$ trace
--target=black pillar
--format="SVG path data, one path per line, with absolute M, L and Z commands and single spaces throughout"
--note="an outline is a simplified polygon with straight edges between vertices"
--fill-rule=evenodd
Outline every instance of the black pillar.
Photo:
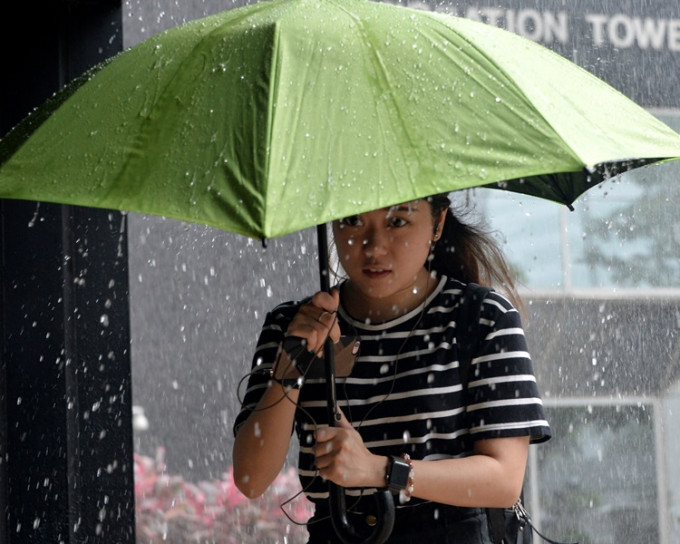
M 11 544 L 29 542 L 110 542 L 121 543 L 134 542 L 134 524 L 127 248 L 125 215 L 113 212 L 53 204 L 0 200 L 0 301 L 1 307 L 0 344 L 0 542 Z M 122 49 L 121 1 L 51 1 L 41 2 L 12 2 L 0 8 L 0 66 L 3 82 L 0 91 L 0 135 L 5 132 L 52 93 L 97 62 Z

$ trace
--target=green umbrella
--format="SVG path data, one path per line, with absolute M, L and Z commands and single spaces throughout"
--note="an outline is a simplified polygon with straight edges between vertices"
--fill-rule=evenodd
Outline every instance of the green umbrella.
M 125 52 L 68 86 L 0 143 L 0 197 L 58 202 L 148 213 L 201 223 L 258 238 L 275 237 L 350 214 L 375 209 L 431 194 L 489 184 L 570 204 L 585 190 L 613 174 L 630 168 L 680 155 L 680 136 L 597 78 L 549 50 L 506 31 L 464 19 L 362 0 L 273 0 L 222 13 L 164 32 Z
M 478 186 L 493 186 L 534 195 L 570 205 L 581 193 L 615 173 L 680 155 L 680 136 L 606 84 L 551 51 L 505 31 L 468 20 L 363 0 L 273 0 L 218 14 L 162 33 L 123 53 L 68 85 L 0 141 L 0 198 L 36 200 L 133 211 L 201 223 L 253 237 L 268 239 L 345 216 L 434 194 Z M 345 542 L 362 541 L 347 523 L 343 495 L 332 490 L 333 521 Z M 380 541 L 388 535 L 395 516 L 388 492 L 377 495 L 386 516 L 369 538 Z M 332 348 L 326 347 L 330 419 L 335 413 Z M 326 248 L 324 227 L 319 229 L 321 251 Z M 328 273 L 322 270 L 322 286 L 327 289 Z

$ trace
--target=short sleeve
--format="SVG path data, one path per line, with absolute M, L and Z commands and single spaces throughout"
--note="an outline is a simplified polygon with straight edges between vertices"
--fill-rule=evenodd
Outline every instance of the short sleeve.
M 470 424 L 470 432 L 472 440 L 529 435 L 534 444 L 550 439 L 551 432 L 539 393 L 519 313 L 504 297 L 492 291 L 483 302 L 480 318 L 481 342 L 471 362 L 471 371 L 468 384 L 469 400 L 467 411 Z
M 234 423 L 233 430 L 235 436 L 239 427 L 249 416 L 261 398 L 269 382 L 270 371 L 274 364 L 278 349 L 288 325 L 300 305 L 293 303 L 285 303 L 278 306 L 267 314 L 257 342 L 252 361 L 248 380 L 240 411 Z

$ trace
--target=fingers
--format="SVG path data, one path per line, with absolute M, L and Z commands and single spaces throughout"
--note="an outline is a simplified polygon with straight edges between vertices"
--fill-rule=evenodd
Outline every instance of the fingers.
M 319 292 L 314 295 L 308 304 L 302 305 L 288 327 L 287 334 L 301 337 L 306 340 L 308 350 L 318 353 L 322 350 L 326 337 L 330 337 L 335 344 L 341 336 L 336 314 L 339 301 L 338 291 L 334 289 L 331 293 Z
M 340 415 L 339 426 L 346 429 L 354 429 L 354 428 L 350 422 L 349 422 L 340 408 L 338 408 L 337 411 Z
M 316 318 L 319 323 L 325 327 L 324 335 L 321 341 L 325 341 L 325 335 L 329 335 L 334 344 L 340 337 L 340 328 L 337 319 L 337 311 L 339 304 L 339 291 L 333 288 L 330 293 L 324 292 L 319 292 L 315 294 L 311 301 L 311 305 L 320 310 Z
M 367 476 L 370 472 L 369 467 L 374 456 L 367 450 L 359 434 L 341 412 L 340 425 L 336 427 L 319 427 L 315 434 L 316 441 L 312 449 L 315 457 L 315 464 L 319 474 L 323 478 L 334 482 L 339 485 L 352 487 L 357 486 L 362 486 L 368 481 Z
M 321 443 L 330 441 L 340 434 L 345 434 L 339 429 L 348 429 L 355 430 L 352 424 L 346 418 L 343 411 L 338 406 L 337 411 L 340 415 L 339 426 L 335 427 L 331 427 L 327 425 L 319 426 L 314 434 L 316 443 Z
M 340 429 L 335 427 L 319 427 L 315 434 L 316 440 L 313 447 L 313 451 L 315 458 L 315 463 L 321 477 L 328 478 L 337 457 L 343 448 L 343 435 L 339 433 Z

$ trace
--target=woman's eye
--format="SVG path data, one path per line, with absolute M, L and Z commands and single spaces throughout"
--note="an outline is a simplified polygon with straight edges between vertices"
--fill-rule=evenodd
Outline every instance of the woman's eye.
M 399 217 L 391 217 L 389 220 L 389 226 L 392 227 L 397 227 L 397 228 L 405 226 L 408 222 L 404 219 Z
M 362 223 L 358 215 L 353 215 L 355 216 L 351 216 L 340 219 L 339 224 L 340 222 L 340 226 L 360 226 Z

